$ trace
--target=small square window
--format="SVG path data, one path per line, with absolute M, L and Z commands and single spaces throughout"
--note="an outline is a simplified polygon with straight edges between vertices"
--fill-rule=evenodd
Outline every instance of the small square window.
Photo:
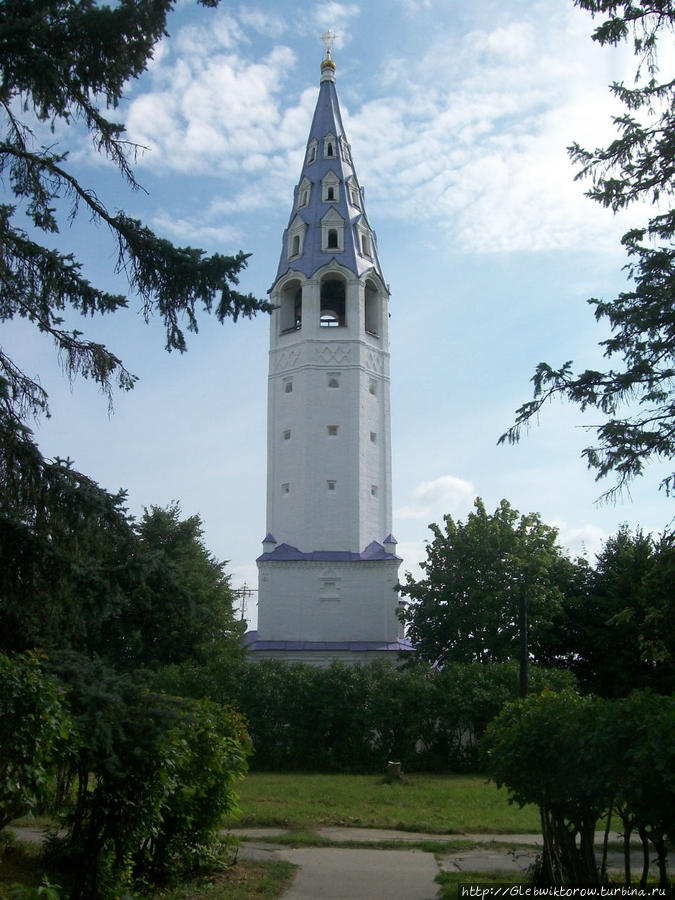
M 327 487 L 329 491 L 335 491 L 336 489 L 336 481 L 334 480 L 328 480 L 327 483 Z
M 378 494 L 378 489 L 377 485 L 371 485 L 371 496 L 375 498 Z
M 328 383 L 328 387 L 331 388 L 339 388 L 339 380 L 337 377 L 333 376 L 329 378 Z
M 369 392 L 372 396 L 377 394 L 377 383 L 374 379 L 370 379 L 369 388 Z
M 282 494 L 289 494 L 290 492 L 290 484 L 288 483 L 282 483 L 281 488 Z
M 319 591 L 319 600 L 326 600 L 339 601 L 340 597 L 340 584 L 339 580 L 331 578 L 322 578 L 320 582 Z
M 293 392 L 293 384 L 291 380 L 288 380 L 284 382 L 284 391 L 285 393 L 289 393 Z
M 370 432 L 370 439 L 371 443 L 376 443 L 377 441 L 377 434 L 374 432 Z
M 337 436 L 338 432 L 338 426 L 336 425 L 328 425 L 327 427 L 327 431 L 329 436 Z
M 283 437 L 284 441 L 287 441 L 291 439 L 291 430 L 289 429 L 290 430 L 285 430 L 283 433 Z

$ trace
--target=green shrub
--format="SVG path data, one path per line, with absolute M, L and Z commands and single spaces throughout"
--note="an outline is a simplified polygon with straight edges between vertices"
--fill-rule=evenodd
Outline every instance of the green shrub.
M 232 783 L 245 772 L 248 742 L 240 716 L 210 701 L 185 700 L 152 692 L 126 675 L 121 675 L 99 663 L 72 657 L 61 660 L 64 667 L 69 663 L 68 679 L 72 689 L 73 705 L 82 737 L 76 764 L 76 799 L 73 811 L 66 816 L 67 837 L 52 842 L 51 855 L 74 870 L 73 898 L 104 898 L 132 888 L 138 878 L 153 877 L 167 870 L 191 869 L 212 861 L 220 849 L 217 832 L 223 815 L 237 807 Z
M 424 665 L 397 667 L 385 662 L 353 666 L 335 663 L 326 668 L 270 660 L 244 667 L 239 676 L 222 686 L 222 696 L 231 698 L 246 718 L 255 753 L 251 765 L 258 770 L 363 773 L 383 771 L 388 760 L 400 761 L 406 771 L 475 771 L 480 765 L 479 742 L 487 724 L 518 691 L 518 664 L 452 664 L 440 670 Z M 568 673 L 531 667 L 531 689 L 568 687 L 574 680 Z M 180 683 L 173 683 L 172 690 L 181 690 Z
M 631 832 L 637 831 L 643 841 L 644 861 L 641 884 L 646 885 L 651 848 L 658 854 L 660 887 L 669 888 L 666 864 L 666 838 L 675 834 L 675 698 L 638 691 L 624 699 L 608 700 L 567 691 L 556 694 L 547 692 L 508 704 L 488 727 L 485 741 L 489 771 L 498 786 L 507 786 L 511 800 L 521 805 L 536 803 L 540 811 L 544 841 L 541 879 L 547 884 L 578 886 L 601 883 L 606 877 L 605 862 L 598 866 L 595 855 L 594 834 L 599 820 L 617 810 L 622 820 L 625 841 L 626 883 L 631 884 L 629 844 Z
M 9 656 L 0 652 L 0 830 L 13 819 L 34 810 L 46 801 L 54 779 L 57 764 L 69 752 L 76 740 L 74 725 L 58 681 L 45 673 L 41 658 L 34 653 Z

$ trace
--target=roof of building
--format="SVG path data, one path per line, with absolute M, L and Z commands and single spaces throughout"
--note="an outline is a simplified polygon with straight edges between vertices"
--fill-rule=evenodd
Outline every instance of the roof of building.
M 370 227 L 364 205 L 363 192 L 359 185 L 342 121 L 335 83 L 335 64 L 328 56 L 322 63 L 319 94 L 308 138 L 304 161 L 284 239 L 275 283 L 291 269 L 309 277 L 333 259 L 360 277 L 370 270 L 377 274 L 386 288 L 377 252 L 376 236 Z M 342 247 L 338 250 L 322 250 L 322 220 L 331 210 L 334 218 L 336 212 L 344 222 Z M 289 230 L 299 217 L 305 225 L 301 254 L 289 260 Z M 323 189 L 323 181 L 331 172 L 336 179 L 339 187 L 334 200 L 328 200 Z M 365 230 L 368 237 L 368 252 L 364 252 L 359 229 Z M 307 203 L 302 202 L 306 185 L 310 187 Z
M 264 553 L 258 557 L 257 562 L 272 561 L 319 561 L 348 562 L 383 560 L 392 560 L 400 562 L 401 558 L 392 553 L 387 552 L 382 544 L 374 540 L 361 553 L 349 551 L 337 551 L 323 550 L 308 552 L 302 552 L 297 548 L 286 543 L 277 544 L 273 551 Z
M 258 640 L 258 633 L 255 629 L 245 634 L 243 640 L 244 646 L 251 651 L 277 650 L 294 651 L 300 650 L 311 651 L 341 651 L 364 652 L 373 651 L 406 652 L 414 651 L 414 646 L 406 639 L 389 642 L 367 641 L 347 641 L 339 642 L 272 640 Z

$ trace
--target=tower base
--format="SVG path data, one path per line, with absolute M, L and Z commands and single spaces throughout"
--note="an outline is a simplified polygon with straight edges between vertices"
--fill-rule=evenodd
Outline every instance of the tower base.
M 350 662 L 371 661 L 378 658 L 395 658 L 398 652 L 412 649 L 404 639 L 402 626 L 397 615 L 399 600 L 396 590 L 401 559 L 374 541 L 361 553 L 342 551 L 317 551 L 306 553 L 286 544 L 277 544 L 272 552 L 265 552 L 257 561 L 259 573 L 258 609 L 258 630 L 248 634 L 247 647 L 256 659 L 271 658 L 325 665 L 334 659 Z
M 382 659 L 397 663 L 401 660 L 400 654 L 414 652 L 414 647 L 405 639 L 387 643 L 359 641 L 346 642 L 276 641 L 260 640 L 257 630 L 246 633 L 244 642 L 252 661 L 257 662 L 268 659 L 282 660 L 288 663 L 302 663 L 325 668 L 335 661 L 349 665 L 366 664 Z

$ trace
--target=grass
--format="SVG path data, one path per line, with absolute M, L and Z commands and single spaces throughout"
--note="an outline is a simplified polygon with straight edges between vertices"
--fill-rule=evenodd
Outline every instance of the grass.
M 411 775 L 402 783 L 385 783 L 380 776 L 251 773 L 238 786 L 242 817 L 227 819 L 227 827 L 277 827 L 305 831 L 327 826 L 352 826 L 394 829 L 446 834 L 461 833 L 517 834 L 539 832 L 540 826 L 537 807 L 519 808 L 508 803 L 506 792 L 477 775 Z
M 225 872 L 213 874 L 181 884 L 175 887 L 153 894 L 150 900 L 219 900 L 249 900 L 253 897 L 274 899 L 279 897 L 291 883 L 297 867 L 287 862 L 264 862 L 241 859 Z
M 527 883 L 527 877 L 522 873 L 510 871 L 494 871 L 486 873 L 470 872 L 451 872 L 443 871 L 436 877 L 436 881 L 441 885 L 439 900 L 459 900 L 459 884 L 479 884 L 484 886 L 493 885 L 514 885 Z
M 8 845 L 0 846 L 0 898 L 7 897 L 11 885 L 20 884 L 29 887 L 38 887 L 41 883 L 44 867 L 42 860 L 41 848 L 36 845 L 11 841 Z
M 433 840 L 425 839 L 420 833 L 420 840 L 403 840 L 391 839 L 374 841 L 352 840 L 346 838 L 342 840 L 332 840 L 314 831 L 286 831 L 273 836 L 269 839 L 273 844 L 295 848 L 300 847 L 323 847 L 366 849 L 416 849 L 435 854 L 440 854 L 465 851 L 481 845 L 470 839 L 442 840 Z M 243 842 L 252 839 L 244 837 Z

